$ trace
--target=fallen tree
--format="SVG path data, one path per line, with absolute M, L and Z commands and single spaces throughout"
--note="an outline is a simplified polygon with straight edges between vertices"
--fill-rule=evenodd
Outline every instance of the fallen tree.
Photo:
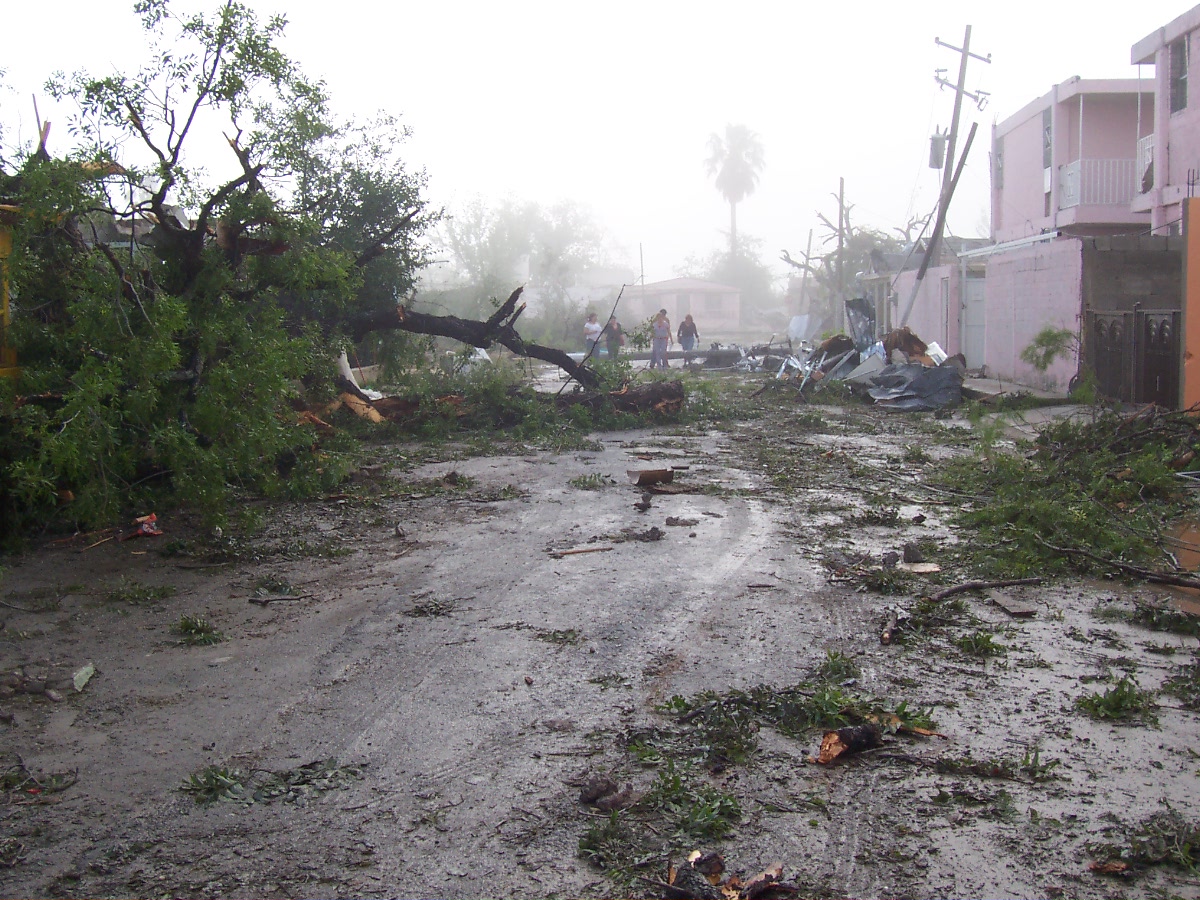
M 356 338 L 360 339 L 370 332 L 397 329 L 416 334 L 450 338 L 485 350 L 499 344 L 519 356 L 543 361 L 557 366 L 586 388 L 599 388 L 601 383 L 598 374 L 585 364 L 577 362 L 562 350 L 524 341 L 516 330 L 515 324 L 525 309 L 525 303 L 518 304 L 524 288 L 518 287 L 491 317 L 485 320 L 464 319 L 456 316 L 440 316 L 423 313 L 401 305 L 370 318 L 356 321 Z

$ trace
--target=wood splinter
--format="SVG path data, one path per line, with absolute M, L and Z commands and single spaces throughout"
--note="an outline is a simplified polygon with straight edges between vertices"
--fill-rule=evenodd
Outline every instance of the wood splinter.
M 573 555 L 597 552 L 606 552 L 615 549 L 611 546 L 598 547 L 580 548 L 557 551 L 552 551 L 550 554 L 553 559 L 560 559 L 569 555 Z

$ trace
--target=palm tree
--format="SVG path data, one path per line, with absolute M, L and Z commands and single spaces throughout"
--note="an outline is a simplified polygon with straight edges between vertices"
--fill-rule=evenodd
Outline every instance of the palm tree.
M 746 125 L 726 125 L 724 136 L 713 132 L 709 139 L 709 155 L 705 165 L 709 175 L 715 175 L 715 186 L 730 204 L 731 215 L 730 238 L 730 254 L 737 255 L 736 205 L 750 195 L 756 188 L 760 174 L 765 165 L 764 148 L 758 135 Z

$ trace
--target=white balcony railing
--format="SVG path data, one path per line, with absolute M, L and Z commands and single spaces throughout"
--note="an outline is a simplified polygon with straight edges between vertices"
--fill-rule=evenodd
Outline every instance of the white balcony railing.
M 1059 170 L 1059 209 L 1067 209 L 1082 205 L 1128 205 L 1140 191 L 1136 176 L 1138 159 L 1083 159 L 1061 166 Z
M 1139 193 L 1144 193 L 1152 187 L 1152 177 L 1147 180 L 1147 173 L 1152 166 L 1155 146 L 1154 133 L 1138 139 L 1136 152 L 1137 164 L 1137 189 Z

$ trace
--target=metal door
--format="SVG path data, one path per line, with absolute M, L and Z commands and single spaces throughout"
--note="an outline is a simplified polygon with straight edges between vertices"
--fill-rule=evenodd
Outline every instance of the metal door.
M 968 276 L 965 281 L 962 298 L 961 341 L 962 352 L 968 369 L 980 369 L 985 363 L 985 278 L 976 276 Z

